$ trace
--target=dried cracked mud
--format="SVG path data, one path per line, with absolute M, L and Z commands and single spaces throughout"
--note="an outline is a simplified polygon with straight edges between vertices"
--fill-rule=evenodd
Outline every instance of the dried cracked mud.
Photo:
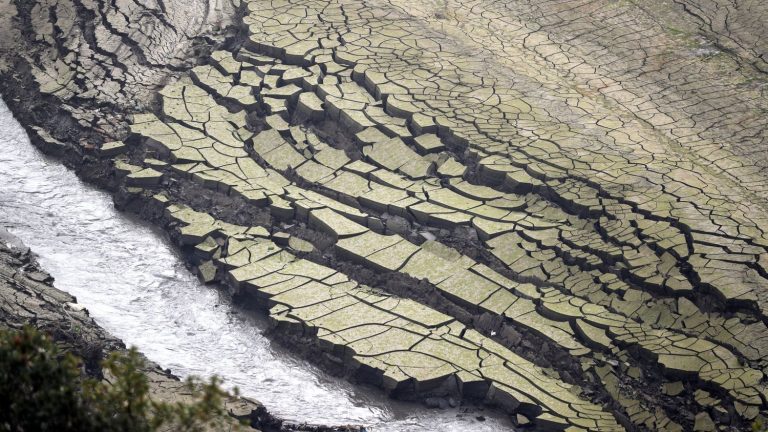
M 683 0 L 642 2 L 605 0 L 546 1 L 254 0 L 245 1 L 7 0 L 0 2 L 2 96 L 40 147 L 59 156 L 83 177 L 114 192 L 116 204 L 167 228 L 202 281 L 226 285 L 238 300 L 270 315 L 273 337 L 348 379 L 377 386 L 392 396 L 438 406 L 454 400 L 483 401 L 509 414 L 520 428 L 578 431 L 649 430 L 743 430 L 766 415 L 768 356 L 768 33 L 768 5 L 758 1 Z

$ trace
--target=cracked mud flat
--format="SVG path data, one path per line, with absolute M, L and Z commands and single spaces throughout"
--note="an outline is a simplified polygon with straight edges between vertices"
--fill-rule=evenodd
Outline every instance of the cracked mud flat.
M 768 208 L 766 132 L 766 5 L 755 1 L 592 2 L 314 1 L 172 2 L 143 5 L 127 1 L 45 0 L 7 5 L 0 26 L 8 34 L 2 95 L 36 143 L 112 194 L 119 206 L 167 229 L 200 280 L 227 286 L 234 304 L 269 316 L 272 337 L 334 374 L 379 387 L 387 395 L 439 406 L 450 400 L 485 401 L 523 427 L 559 430 L 742 430 L 765 413 L 768 336 Z
M 80 305 L 87 306 L 89 315 L 112 334 L 119 335 L 125 344 L 138 346 L 146 356 L 178 375 L 223 376 L 226 386 L 238 386 L 242 395 L 259 399 L 272 414 L 286 420 L 286 424 L 363 424 L 375 431 L 477 430 L 498 431 L 509 425 L 502 416 L 487 412 L 468 413 L 458 409 L 436 413 L 429 410 L 387 400 L 383 395 L 336 380 L 281 347 L 271 344 L 264 334 L 269 326 L 264 317 L 230 304 L 227 294 L 206 287 L 186 269 L 171 245 L 158 233 L 136 220 L 116 211 L 108 194 L 90 188 L 57 161 L 44 156 L 29 143 L 24 131 L 0 101 L 0 130 L 5 131 L 0 141 L 0 195 L 4 197 L 0 210 L 0 231 L 5 226 L 20 238 L 29 239 L 27 244 L 38 257 L 41 265 L 56 277 L 56 287 L 76 296 Z M 482 424 L 474 418 L 482 414 L 488 417 Z M 54 324 L 60 317 L 47 319 Z M 10 308 L 14 302 L 3 303 Z

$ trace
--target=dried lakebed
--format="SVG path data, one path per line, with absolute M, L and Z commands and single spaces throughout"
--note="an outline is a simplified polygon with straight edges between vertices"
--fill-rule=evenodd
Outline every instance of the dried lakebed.
M 768 5 L 758 1 L 691 0 L 646 4 L 608 0 L 528 1 L 270 0 L 220 1 L 213 16 L 208 2 L 171 0 L 158 3 L 88 0 L 39 0 L 9 3 L 17 18 L 0 22 L 10 28 L 0 89 L 36 144 L 59 157 L 88 180 L 112 192 L 117 205 L 165 229 L 199 279 L 227 287 L 235 304 L 260 309 L 274 330 L 271 335 L 329 371 L 378 386 L 389 395 L 406 399 L 462 398 L 494 404 L 520 426 L 569 431 L 662 430 L 737 431 L 768 415 L 768 166 L 764 47 Z
M 229 386 L 238 386 L 243 394 L 263 402 L 272 412 L 290 421 L 303 421 L 319 424 L 364 424 L 374 431 L 431 431 L 439 429 L 450 431 L 474 430 L 490 432 L 504 430 L 510 423 L 489 413 L 464 414 L 458 410 L 435 411 L 385 399 L 380 395 L 329 376 L 268 340 L 262 333 L 268 323 L 251 312 L 238 310 L 222 292 L 204 285 L 185 268 L 177 253 L 157 230 L 115 209 L 109 195 L 81 182 L 74 173 L 33 147 L 26 134 L 0 100 L 0 224 L 19 237 L 36 252 L 43 267 L 55 277 L 57 287 L 76 296 L 100 325 L 129 345 L 135 345 L 152 360 L 180 375 L 221 376 Z M 486 415 L 486 422 L 476 421 L 476 415 Z

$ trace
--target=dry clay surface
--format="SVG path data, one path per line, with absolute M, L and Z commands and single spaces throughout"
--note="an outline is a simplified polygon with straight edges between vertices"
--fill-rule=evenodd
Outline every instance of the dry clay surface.
M 233 292 L 268 309 L 277 334 L 321 352 L 323 360 L 400 397 L 439 397 L 454 395 L 484 400 L 510 413 L 519 425 L 556 430 L 740 430 L 765 414 L 768 341 L 768 114 L 766 94 L 768 6 L 756 1 L 506 1 L 253 1 L 241 3 L 242 31 L 187 72 L 179 63 L 151 102 L 137 107 L 126 128 L 105 129 L 105 143 L 81 145 L 82 151 L 112 164 L 122 196 L 159 210 L 204 281 L 226 283 Z M 107 34 L 96 29 L 77 46 L 59 47 L 55 66 L 32 70 L 42 92 L 59 98 L 85 127 L 103 126 L 99 111 L 78 109 L 78 98 L 111 103 L 142 93 L 131 80 L 145 82 L 141 74 L 180 56 L 167 32 L 139 47 L 126 41 L 133 26 L 104 3 L 96 2 Z M 60 12 L 38 18 L 36 34 L 53 45 L 69 38 Z M 155 16 L 161 23 L 173 16 L 176 7 L 160 2 Z M 88 61 L 105 66 L 102 82 L 88 71 Z M 137 68 L 120 68 L 124 57 L 137 58 Z M 52 146 L 63 145 L 57 138 L 40 136 Z

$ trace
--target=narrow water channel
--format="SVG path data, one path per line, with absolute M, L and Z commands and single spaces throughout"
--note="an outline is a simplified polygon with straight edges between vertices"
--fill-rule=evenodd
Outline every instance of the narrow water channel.
M 41 154 L 30 142 L 25 132 L 0 99 L 0 224 L 25 242 L 37 255 L 42 266 L 55 277 L 57 287 L 76 296 L 100 325 L 129 345 L 135 345 L 149 358 L 180 376 L 196 375 L 205 377 L 216 374 L 224 379 L 226 385 L 239 387 L 242 394 L 261 401 L 272 412 L 289 420 L 331 424 L 365 424 L 373 431 L 489 431 L 511 430 L 511 424 L 502 416 L 485 412 L 485 421 L 478 421 L 476 412 L 467 415 L 460 410 L 430 410 L 417 405 L 389 400 L 374 389 L 363 388 L 327 375 L 268 340 L 263 334 L 266 324 L 264 318 L 241 312 L 216 290 L 202 285 L 189 272 L 162 233 L 144 223 L 114 209 L 110 196 L 83 183 L 60 163 Z

